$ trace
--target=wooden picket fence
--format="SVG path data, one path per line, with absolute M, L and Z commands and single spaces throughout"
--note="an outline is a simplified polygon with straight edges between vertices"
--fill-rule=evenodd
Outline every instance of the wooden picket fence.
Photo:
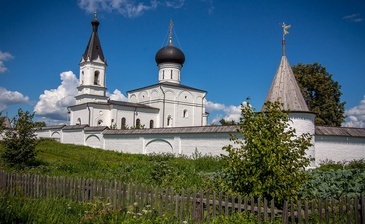
M 275 207 L 275 202 L 260 198 L 238 197 L 227 195 L 221 192 L 206 192 L 195 189 L 184 189 L 177 191 L 171 188 L 164 188 L 127 184 L 122 182 L 76 178 L 62 177 L 54 177 L 35 175 L 11 173 L 0 171 L 0 190 L 27 197 L 34 198 L 41 198 L 64 197 L 83 202 L 92 202 L 99 201 L 107 203 L 115 209 L 122 211 L 126 211 L 132 207 L 134 213 L 138 213 L 144 210 L 152 210 L 159 215 L 168 214 L 173 216 L 181 222 L 185 220 L 191 220 L 198 223 L 203 222 L 207 222 L 214 217 L 222 215 L 227 216 L 237 212 L 248 212 L 253 214 L 257 219 L 258 223 L 269 221 L 280 220 L 284 223 L 354 223 L 365 224 L 365 197 L 345 198 L 338 200 L 330 199 L 324 200 L 302 201 L 295 203 L 287 203 L 286 201 L 280 210 Z

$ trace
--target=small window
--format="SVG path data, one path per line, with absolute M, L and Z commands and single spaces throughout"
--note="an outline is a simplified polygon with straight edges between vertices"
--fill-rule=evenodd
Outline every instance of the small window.
M 100 84 L 99 80 L 99 76 L 100 72 L 99 71 L 95 71 L 94 76 L 94 85 L 99 85 Z
M 150 128 L 154 128 L 154 121 L 152 120 L 150 120 Z
M 140 119 L 136 119 L 136 127 L 138 130 L 141 126 L 140 121 Z
M 121 120 L 121 129 L 126 129 L 126 119 L 124 116 Z
M 188 117 L 188 112 L 185 108 L 183 111 L 183 117 L 186 118 Z
M 172 117 L 169 115 L 167 118 L 167 126 L 171 126 L 172 121 Z
M 171 70 L 171 75 L 170 73 L 171 77 L 170 76 L 171 80 L 173 77 L 173 70 Z
M 101 126 L 103 123 L 103 121 L 102 120 L 98 120 L 97 125 L 97 126 Z
M 165 70 L 161 71 L 163 72 L 163 76 L 162 79 L 166 78 L 165 77 Z
M 81 120 L 82 119 L 78 118 L 76 124 L 77 125 L 81 125 Z

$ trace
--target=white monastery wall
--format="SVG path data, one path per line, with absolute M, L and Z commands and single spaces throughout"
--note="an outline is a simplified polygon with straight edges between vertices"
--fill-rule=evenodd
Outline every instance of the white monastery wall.
M 62 130 L 61 144 L 62 143 L 68 143 L 78 145 L 85 145 L 85 139 L 84 130 L 82 129 L 75 129 L 71 130 Z
M 320 161 L 325 161 L 326 159 L 336 161 L 346 161 L 357 160 L 365 158 L 365 138 L 357 137 L 327 136 L 323 136 L 315 136 L 316 148 L 315 156 L 316 160 L 316 165 L 319 165 Z
M 222 148 L 230 143 L 228 133 L 192 133 L 190 134 L 150 134 L 132 135 L 128 134 L 124 135 L 104 135 L 105 143 L 105 149 L 121 152 L 132 153 L 141 153 L 145 154 L 152 153 L 165 153 L 182 154 L 190 156 L 197 150 L 199 153 L 217 156 L 223 153 Z
M 147 154 L 150 153 L 165 153 L 182 154 L 190 156 L 197 150 L 199 153 L 217 156 L 226 153 L 221 149 L 225 146 L 232 143 L 229 139 L 229 132 L 187 132 L 171 131 L 167 128 L 165 132 L 157 133 L 153 133 L 152 129 L 135 130 L 136 132 L 129 130 L 133 134 L 109 134 L 114 130 L 109 130 L 108 134 L 105 133 L 106 127 L 101 127 L 97 130 L 93 127 L 78 128 L 77 126 L 62 126 L 59 128 L 44 128 L 36 131 L 38 138 L 50 138 L 59 139 L 61 143 L 69 143 L 79 145 L 83 145 L 115 151 L 127 153 Z M 344 161 L 357 160 L 365 157 L 365 138 L 361 137 L 352 137 L 336 136 L 318 135 L 313 138 L 315 146 L 315 150 L 306 152 L 315 158 L 315 164 L 310 167 L 318 166 L 320 162 L 325 160 Z M 310 127 L 309 122 L 303 119 L 302 127 Z

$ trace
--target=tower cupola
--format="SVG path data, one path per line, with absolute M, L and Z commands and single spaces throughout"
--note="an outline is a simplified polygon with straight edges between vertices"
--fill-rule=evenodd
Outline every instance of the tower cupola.
M 159 69 L 159 82 L 165 82 L 180 83 L 180 75 L 181 69 L 185 61 L 185 56 L 183 52 L 178 48 L 174 46 L 172 40 L 173 23 L 174 22 L 170 21 L 169 30 L 170 28 L 169 40 L 168 45 L 164 47 L 159 50 L 158 51 L 155 56 L 155 60 Z

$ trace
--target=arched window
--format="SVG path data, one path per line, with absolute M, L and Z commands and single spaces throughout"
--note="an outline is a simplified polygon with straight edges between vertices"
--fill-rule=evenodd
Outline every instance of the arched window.
M 141 128 L 140 119 L 138 119 L 140 118 L 136 119 L 136 127 L 137 129 Z
M 167 126 L 171 126 L 172 124 L 172 117 L 169 115 L 167 118 Z
M 96 72 L 95 70 L 94 77 L 94 85 L 99 85 L 100 84 L 99 77 L 100 72 L 97 70 Z
M 188 117 L 188 112 L 185 108 L 183 111 L 183 117 L 186 118 Z
M 126 119 L 124 116 L 121 120 L 121 129 L 126 129 Z
M 152 120 L 150 120 L 150 128 L 154 128 L 154 121 Z
M 81 120 L 82 119 L 78 118 L 76 124 L 77 125 L 81 125 Z

